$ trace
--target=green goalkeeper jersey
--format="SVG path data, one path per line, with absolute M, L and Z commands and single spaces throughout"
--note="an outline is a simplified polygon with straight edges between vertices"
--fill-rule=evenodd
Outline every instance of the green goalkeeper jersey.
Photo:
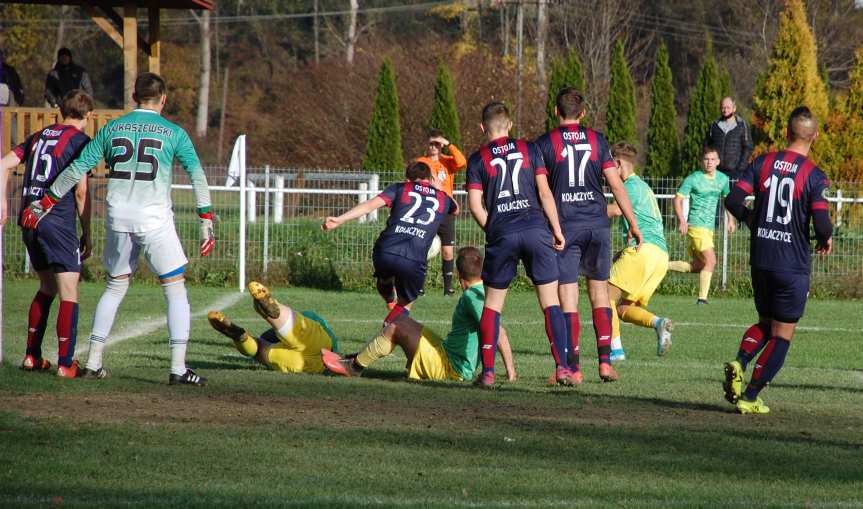
M 704 171 L 698 170 L 689 175 L 683 182 L 677 191 L 677 195 L 690 200 L 687 223 L 691 226 L 701 227 L 714 230 L 718 203 L 720 197 L 729 195 L 729 178 L 721 172 L 714 172 L 713 176 L 708 176 Z
M 173 220 L 171 189 L 173 177 L 173 162 L 176 158 L 188 174 L 196 196 L 196 204 L 199 212 L 208 212 L 211 202 L 205 175 L 188 134 L 180 127 L 164 118 L 155 110 L 137 109 L 105 125 L 71 165 L 58 176 L 50 191 L 56 197 L 61 197 L 71 190 L 84 174 L 104 159 L 109 169 L 107 192 L 107 229 L 120 232 L 147 232 Z
M 650 186 L 635 174 L 631 174 L 624 182 L 624 186 L 632 205 L 633 211 L 644 241 L 655 245 L 667 252 L 668 248 L 665 240 L 661 213 L 655 196 Z M 624 218 L 624 233 L 628 235 L 629 227 L 628 222 Z
M 480 281 L 465 290 L 459 300 L 452 316 L 451 329 L 443 343 L 444 348 L 453 369 L 465 380 L 472 379 L 479 360 L 479 324 L 484 303 L 485 294 L 484 285 Z

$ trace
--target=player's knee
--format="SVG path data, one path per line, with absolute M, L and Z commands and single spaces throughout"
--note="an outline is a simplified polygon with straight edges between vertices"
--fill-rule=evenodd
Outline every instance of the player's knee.
M 129 275 L 123 275 L 119 276 L 108 276 L 106 280 L 106 291 L 116 294 L 121 298 L 125 295 L 129 287 L 130 283 Z

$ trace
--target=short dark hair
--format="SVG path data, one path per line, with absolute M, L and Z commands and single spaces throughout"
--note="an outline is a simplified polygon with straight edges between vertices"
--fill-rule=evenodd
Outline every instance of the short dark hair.
M 483 257 L 480 251 L 476 247 L 468 246 L 459 249 L 457 253 L 456 267 L 460 278 L 465 280 L 478 279 L 481 277 L 483 261 Z
M 440 137 L 444 136 L 444 134 L 442 130 L 435 128 L 433 128 L 428 130 L 428 137 L 431 138 L 436 137 Z
M 719 150 L 716 146 L 711 145 L 707 145 L 703 147 L 702 153 L 702 157 L 706 156 L 707 154 L 712 152 L 717 154 L 718 157 L 720 153 Z
M 69 56 L 70 58 L 72 57 L 72 53 L 70 49 L 66 47 L 60 47 L 57 53 L 57 58 L 58 58 L 64 55 Z
M 405 175 L 408 180 L 412 181 L 416 180 L 431 179 L 432 175 L 431 168 L 425 162 L 419 161 L 412 161 L 407 166 L 405 170 Z
M 794 141 L 799 140 L 809 142 L 813 140 L 818 128 L 818 122 L 811 110 L 805 106 L 799 106 L 793 110 L 789 117 L 788 126 L 788 133 L 790 141 Z
M 632 164 L 636 164 L 637 150 L 633 145 L 625 142 L 618 142 L 613 145 L 610 150 L 613 158 L 616 159 L 624 160 Z
M 558 92 L 556 99 L 556 104 L 560 117 L 567 119 L 577 119 L 584 111 L 584 106 L 585 100 L 583 94 L 573 87 L 565 87 Z
M 160 98 L 161 96 L 166 94 L 166 85 L 164 79 L 156 73 L 146 72 L 141 74 L 136 78 L 134 86 L 134 98 L 136 102 L 141 103 L 151 102 Z
M 498 125 L 492 126 L 492 124 L 498 124 L 502 122 L 508 122 L 510 118 L 508 107 L 502 102 L 496 100 L 485 105 L 482 111 L 482 123 L 486 128 L 493 127 L 498 127 Z
M 60 107 L 61 115 L 66 119 L 84 119 L 87 113 L 93 111 L 94 107 L 94 102 L 91 96 L 79 89 L 73 89 L 65 94 L 61 101 Z

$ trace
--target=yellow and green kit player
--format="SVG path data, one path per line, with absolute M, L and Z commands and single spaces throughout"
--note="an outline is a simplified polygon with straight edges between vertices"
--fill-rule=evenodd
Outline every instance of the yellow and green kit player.
M 694 172 L 687 177 L 677 191 L 673 201 L 681 235 L 686 235 L 688 240 L 688 252 L 692 261 L 671 261 L 668 268 L 673 271 L 699 274 L 699 285 L 698 304 L 707 304 L 712 275 L 717 262 L 713 239 L 718 205 L 720 198 L 729 195 L 729 179 L 724 173 L 716 171 L 720 162 L 717 148 L 708 146 L 703 149 L 703 168 Z M 728 233 L 734 233 L 736 226 L 733 217 L 727 214 Z M 683 199 L 689 199 L 689 211 L 687 218 L 683 213 Z

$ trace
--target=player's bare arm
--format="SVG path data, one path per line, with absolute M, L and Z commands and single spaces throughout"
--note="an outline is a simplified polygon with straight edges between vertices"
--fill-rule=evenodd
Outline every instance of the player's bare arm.
M 322 230 L 332 230 L 347 222 L 360 217 L 380 208 L 386 206 L 386 202 L 380 197 L 375 197 L 354 207 L 347 212 L 339 216 L 334 216 L 327 217 L 321 226 Z
M 629 232 L 632 237 L 636 239 L 637 244 L 636 249 L 640 248 L 643 241 L 642 235 L 638 227 L 637 221 L 633 212 L 632 205 L 628 195 L 624 187 L 623 182 L 616 168 L 610 168 L 602 170 L 620 212 L 630 225 Z
M 549 186 L 546 174 L 537 174 L 535 177 L 539 199 L 545 214 L 549 221 L 554 239 L 553 247 L 559 251 L 563 250 L 565 243 L 565 238 L 562 232 L 554 196 Z
M 91 236 L 91 192 L 88 177 L 85 175 L 78 184 L 75 191 L 75 201 L 82 233 L 80 239 L 80 255 L 82 261 L 90 257 L 92 251 Z
M 483 202 L 483 191 L 479 189 L 468 189 L 468 202 L 471 213 L 475 220 L 481 228 L 485 229 L 487 223 L 488 215 Z
M 0 225 L 5 224 L 8 217 L 8 198 L 7 193 L 9 178 L 13 168 L 20 164 L 21 160 L 14 151 L 9 151 L 0 161 Z
M 726 211 L 725 216 L 727 227 L 726 226 L 728 234 L 733 234 L 737 228 L 737 223 L 735 219 L 731 214 Z
M 688 224 L 683 212 L 683 208 L 682 204 L 685 197 L 679 194 L 675 194 L 673 199 L 673 203 L 675 214 L 678 220 L 678 229 L 681 235 L 685 235 L 688 230 Z
M 615 203 L 612 203 L 607 206 L 607 216 L 611 219 L 622 216 L 622 213 L 619 206 Z

